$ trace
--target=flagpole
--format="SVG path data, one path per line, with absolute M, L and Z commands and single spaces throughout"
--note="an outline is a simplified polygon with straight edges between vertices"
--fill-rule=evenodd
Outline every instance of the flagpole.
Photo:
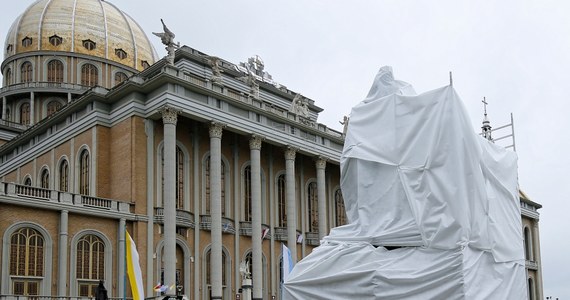
M 127 288 L 126 289 L 127 283 L 127 244 L 126 246 L 127 238 L 127 230 L 125 226 L 125 234 L 124 232 L 125 237 L 124 256 L 124 269 L 123 284 L 124 288 L 123 299 L 126 300 Z

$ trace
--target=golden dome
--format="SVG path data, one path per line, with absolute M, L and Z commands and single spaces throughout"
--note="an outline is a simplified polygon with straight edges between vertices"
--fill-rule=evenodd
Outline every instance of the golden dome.
M 54 51 L 71 52 L 99 57 L 113 61 L 140 70 L 144 69 L 144 63 L 153 64 L 158 58 L 157 53 L 141 27 L 129 16 L 107 1 L 99 0 L 38 0 L 26 9 L 16 20 L 11 27 L 6 38 L 4 53 L 5 58 L 22 53 L 34 51 Z

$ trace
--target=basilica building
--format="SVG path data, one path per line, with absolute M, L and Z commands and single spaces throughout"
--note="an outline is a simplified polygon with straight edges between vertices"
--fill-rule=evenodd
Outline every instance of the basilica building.
M 160 283 L 168 286 L 167 294 L 184 294 L 190 299 L 235 299 L 251 288 L 252 299 L 279 299 L 282 262 L 282 243 L 291 250 L 293 261 L 298 261 L 310 253 L 330 229 L 347 223 L 340 184 L 339 161 L 345 135 L 317 122 L 322 109 L 312 100 L 274 80 L 266 70 L 262 59 L 256 56 L 233 63 L 187 46 L 180 46 L 165 59 L 160 59 L 144 31 L 135 20 L 107 0 L 39 0 L 33 2 L 13 23 L 5 40 L 2 72 L 0 136 L 0 299 L 18 295 L 39 295 L 55 297 L 92 297 L 99 282 L 103 281 L 110 297 L 133 297 L 125 277 L 126 231 L 133 238 L 139 253 L 146 297 L 160 296 L 153 287 Z M 541 289 L 537 204 L 525 197 L 528 237 L 532 242 L 527 264 L 532 270 L 533 289 Z M 243 286 L 243 279 L 251 276 L 252 287 Z

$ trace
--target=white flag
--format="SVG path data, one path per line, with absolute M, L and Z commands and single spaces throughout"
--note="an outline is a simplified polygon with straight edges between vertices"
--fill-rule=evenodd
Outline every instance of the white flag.
M 289 274 L 292 270 L 293 268 L 293 263 L 291 253 L 289 249 L 284 245 L 286 244 L 282 244 L 282 261 L 283 259 L 282 268 L 282 277 L 284 282 L 285 282 Z

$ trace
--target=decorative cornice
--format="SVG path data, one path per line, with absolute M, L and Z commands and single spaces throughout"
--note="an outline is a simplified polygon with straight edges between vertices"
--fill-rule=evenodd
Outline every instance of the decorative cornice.
M 325 169 L 326 167 L 326 165 L 327 159 L 323 157 L 319 156 L 316 161 L 316 168 L 319 169 Z
M 222 138 L 223 129 L 225 126 L 224 124 L 216 122 L 211 122 L 209 129 L 209 136 L 215 138 Z
M 261 150 L 262 144 L 262 140 L 263 142 L 264 138 L 257 135 L 252 135 L 252 136 L 249 141 L 249 145 L 251 150 Z
M 295 160 L 297 149 L 293 147 L 288 146 L 285 150 L 284 153 L 286 161 L 287 160 Z
M 169 124 L 176 125 L 177 123 L 177 117 L 180 112 L 180 110 L 167 106 L 163 106 L 159 111 L 162 115 L 163 123 L 165 124 Z

